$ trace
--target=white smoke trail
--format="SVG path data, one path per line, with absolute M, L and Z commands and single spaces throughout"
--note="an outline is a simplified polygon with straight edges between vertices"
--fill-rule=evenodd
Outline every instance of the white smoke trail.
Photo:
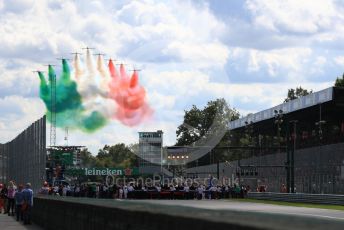
M 101 56 L 97 64 L 97 69 L 95 69 L 94 64 L 93 57 L 91 52 L 88 48 L 86 51 L 86 68 L 82 70 L 82 63 L 80 59 L 78 54 L 75 54 L 73 66 L 74 67 L 73 76 L 74 79 L 77 83 L 77 89 L 82 97 L 82 104 L 87 113 L 91 113 L 94 111 L 98 111 L 104 116 L 109 119 L 116 113 L 117 109 L 116 103 L 112 100 L 108 98 L 109 90 L 108 83 L 110 79 L 109 75 L 106 71 L 104 63 Z

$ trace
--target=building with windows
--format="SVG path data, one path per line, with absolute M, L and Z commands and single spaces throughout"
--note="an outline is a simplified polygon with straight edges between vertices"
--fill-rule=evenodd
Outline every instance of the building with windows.
M 141 168 L 145 167 L 161 165 L 162 163 L 162 154 L 163 138 L 163 134 L 162 130 L 159 130 L 155 132 L 139 132 L 139 167 Z

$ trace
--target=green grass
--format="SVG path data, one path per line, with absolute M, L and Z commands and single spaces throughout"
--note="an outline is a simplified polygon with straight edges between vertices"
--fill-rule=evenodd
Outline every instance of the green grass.
M 344 206 L 338 205 L 333 205 L 317 204 L 301 203 L 287 202 L 279 201 L 261 200 L 249 198 L 244 198 L 246 199 L 229 200 L 232 201 L 246 202 L 257 203 L 269 204 L 278 205 L 291 206 L 298 207 L 317 208 L 323 209 L 327 209 L 344 211 Z

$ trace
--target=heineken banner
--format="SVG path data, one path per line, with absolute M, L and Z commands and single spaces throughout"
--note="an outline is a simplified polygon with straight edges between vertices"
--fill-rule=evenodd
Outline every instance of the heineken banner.
M 67 169 L 65 173 L 66 175 L 77 176 L 128 176 L 137 175 L 140 173 L 139 172 L 138 168 L 125 168 L 127 169 L 119 168 L 85 168 L 77 169 L 73 168 L 75 169 Z

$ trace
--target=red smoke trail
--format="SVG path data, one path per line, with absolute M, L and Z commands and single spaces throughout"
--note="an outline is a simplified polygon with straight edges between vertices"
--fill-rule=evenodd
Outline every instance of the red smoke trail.
M 109 84 L 110 91 L 109 95 L 119 106 L 114 118 L 118 119 L 122 123 L 129 126 L 134 126 L 139 124 L 143 121 L 147 119 L 152 116 L 153 110 L 149 106 L 146 100 L 146 92 L 144 88 L 139 85 L 139 78 L 138 73 L 135 69 L 130 79 L 127 75 L 123 64 L 120 65 L 120 77 L 111 59 L 108 66 L 112 78 Z
M 112 60 L 110 58 L 108 66 L 109 68 L 110 74 L 112 78 L 116 78 L 120 77 L 118 75 L 117 69 L 116 71 L 115 65 L 114 65 Z

